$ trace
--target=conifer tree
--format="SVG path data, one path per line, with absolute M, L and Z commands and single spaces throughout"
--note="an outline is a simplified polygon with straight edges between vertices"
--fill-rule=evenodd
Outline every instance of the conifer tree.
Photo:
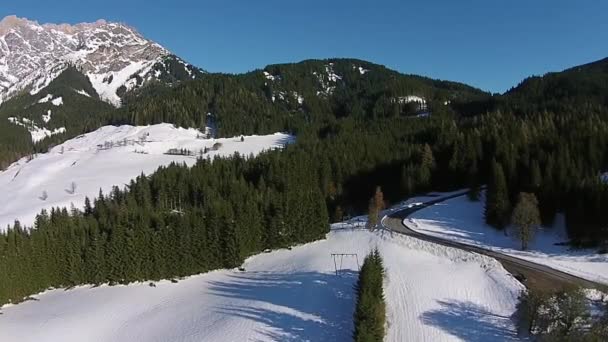
M 504 229 L 508 223 L 510 212 L 510 203 L 506 180 L 502 167 L 498 162 L 494 161 L 492 163 L 492 176 L 487 190 L 485 210 L 485 218 L 487 223 L 500 229 Z
M 369 230 L 373 230 L 377 228 L 379 221 L 381 212 L 384 208 L 384 196 L 379 185 L 376 189 L 374 196 L 370 199 L 368 209 L 368 221 L 367 225 Z

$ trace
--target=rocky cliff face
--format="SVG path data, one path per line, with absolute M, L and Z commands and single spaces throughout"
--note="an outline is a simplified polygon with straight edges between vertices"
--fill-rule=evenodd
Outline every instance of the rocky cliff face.
M 94 23 L 85 23 L 73 25 L 63 24 L 43 24 L 9 15 L 0 22 L 0 103 L 24 91 L 35 94 L 47 85 L 69 65 L 74 65 L 88 76 L 94 88 L 102 99 L 116 106 L 120 106 L 121 100 L 119 95 L 139 87 L 153 79 L 167 79 L 161 77 L 166 71 L 166 59 L 176 59 L 187 72 L 188 77 L 194 78 L 199 71 L 171 54 L 168 50 L 156 43 L 145 38 L 133 28 L 123 24 L 100 20 Z

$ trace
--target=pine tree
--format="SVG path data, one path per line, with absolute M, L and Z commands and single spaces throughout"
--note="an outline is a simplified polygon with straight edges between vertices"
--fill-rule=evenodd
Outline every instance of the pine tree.
M 472 164 L 467 173 L 467 184 L 469 188 L 469 192 L 467 193 L 469 200 L 474 201 L 479 201 L 480 193 L 481 190 L 480 185 L 478 178 L 479 178 L 477 166 L 477 162 L 475 159 Z
M 542 181 L 541 172 L 539 164 L 537 160 L 534 160 L 531 165 L 530 185 L 531 189 L 535 189 L 534 190 L 538 189 L 541 185 Z
M 492 176 L 487 191 L 485 213 L 486 222 L 500 229 L 504 229 L 508 223 L 510 212 L 510 203 L 506 180 L 501 165 L 495 161 L 492 162 Z
M 381 212 L 384 208 L 384 196 L 379 185 L 376 189 L 374 196 L 370 199 L 368 209 L 368 221 L 367 225 L 369 230 L 373 230 L 376 229 L 379 223 L 379 217 Z
M 431 148 L 428 144 L 424 144 L 422 154 L 420 166 L 418 169 L 418 182 L 421 188 L 425 189 L 430 186 L 432 173 L 435 167 L 435 159 Z
M 357 300 L 354 316 L 354 340 L 359 342 L 368 341 L 383 341 L 385 332 L 386 308 L 384 299 L 383 286 L 384 275 L 383 262 L 379 252 L 376 248 L 366 257 L 361 268 L 358 281 L 356 286 Z

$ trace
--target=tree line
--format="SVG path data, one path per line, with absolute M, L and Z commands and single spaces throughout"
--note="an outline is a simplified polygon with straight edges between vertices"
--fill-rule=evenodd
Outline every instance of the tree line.
M 177 278 L 220 268 L 231 268 L 240 265 L 246 257 L 270 248 L 276 248 L 320 239 L 328 232 L 328 220 L 324 198 L 309 167 L 306 156 L 296 158 L 274 152 L 255 159 L 246 159 L 237 155 L 230 159 L 201 160 L 191 168 L 176 164 L 161 168 L 152 177 L 140 176 L 129 184 L 128 189 L 121 190 L 115 187 L 110 194 L 100 193 L 94 201 L 87 199 L 83 209 L 55 209 L 38 215 L 33 229 L 23 227 L 18 223 L 0 235 L 0 273 L 4 275 L 0 287 L 0 303 L 16 302 L 31 294 L 50 288 L 69 287 L 81 284 L 124 283 L 139 281 Z
M 3 300 L 15 300 L 50 286 L 69 286 L 85 282 L 123 281 L 184 275 L 233 264 L 210 262 L 204 267 L 176 267 L 174 271 L 135 271 L 107 273 L 107 266 L 81 266 L 97 240 L 105 246 L 99 254 L 126 269 L 133 263 L 124 255 L 115 258 L 110 251 L 149 250 L 155 249 L 135 247 L 133 237 L 161 244 L 163 249 L 172 246 L 187 260 L 200 258 L 199 253 L 164 241 L 182 236 L 175 227 L 191 215 L 214 219 L 204 225 L 219 230 L 217 225 L 244 212 L 235 209 L 247 202 L 258 203 L 257 215 L 264 218 L 266 224 L 248 226 L 246 219 L 233 221 L 239 239 L 258 241 L 261 235 L 267 243 L 244 249 L 243 256 L 265 248 L 322 237 L 316 226 L 366 212 L 370 206 L 369 197 L 379 185 L 383 190 L 383 200 L 389 204 L 418 193 L 431 190 L 451 190 L 488 183 L 488 198 L 492 195 L 494 174 L 503 168 L 506 207 L 512 208 L 520 192 L 534 193 L 538 200 L 541 219 L 549 223 L 558 211 L 565 211 L 569 234 L 575 243 L 598 244 L 605 239 L 606 214 L 601 209 L 607 187 L 600 181 L 598 173 L 606 163 L 603 141 L 608 137 L 608 125 L 600 115 L 569 121 L 547 113 L 531 119 L 496 113 L 464 120 L 446 112 L 426 118 L 389 117 L 372 120 L 348 117 L 308 126 L 298 135 L 297 142 L 281 151 L 270 152 L 253 159 L 235 158 L 212 163 L 202 161 L 190 171 L 181 165 L 162 169 L 150 178 L 151 182 L 170 175 L 180 178 L 161 190 L 141 190 L 137 185 L 105 195 L 90 205 L 98 215 L 80 215 L 78 211 L 59 209 L 43 215 L 33 230 L 17 225 L 0 236 L 2 262 L 3 274 L 13 274 L 2 285 L 10 295 L 4 295 Z M 312 219 L 293 208 L 308 206 L 298 204 L 295 198 L 312 203 L 304 192 L 315 198 L 315 211 L 309 213 L 317 222 L 309 228 L 305 223 Z M 108 249 L 115 229 L 131 237 L 122 241 L 130 247 Z M 274 190 L 265 191 L 277 196 L 260 196 L 252 186 L 258 182 Z M 234 196 L 238 191 L 225 191 L 242 183 L 248 185 L 247 197 Z M 200 197 L 189 195 L 186 186 L 198 189 L 212 199 L 202 201 Z M 75 258 L 64 265 L 79 265 L 74 272 L 62 267 L 66 252 Z M 25 256 L 49 252 L 59 256 L 32 260 Z M 290 194 L 293 202 L 284 202 L 278 208 L 275 197 Z M 279 222 L 302 235 L 279 233 Z M 41 260 L 56 260 L 43 271 L 27 273 L 46 262 Z M 568 137 L 584 135 L 576 126 L 592 127 L 582 140 Z M 201 249 L 218 242 L 187 237 L 202 244 Z M 36 252 L 20 245 L 27 240 L 26 246 L 40 239 Z M 95 278 L 81 276 L 88 270 L 101 270 Z M 36 278 L 35 273 L 46 274 L 44 280 L 26 281 L 21 278 Z M 51 244 L 39 237 L 51 234 L 56 244 Z M 227 211 L 219 222 L 214 210 Z M 168 252 L 163 252 L 166 257 L 161 264 L 176 257 Z M 234 184 L 223 184 L 220 179 L 233 180 Z M 284 182 L 295 177 L 307 181 Z M 147 263 L 157 265 L 148 257 L 142 257 Z M 136 184 L 147 182 L 141 176 Z M 127 228 L 141 225 L 141 230 Z M 213 172 L 196 172 L 202 168 Z
M 354 316 L 354 341 L 359 342 L 379 342 L 384 340 L 386 319 L 386 306 L 383 287 L 384 275 L 383 261 L 378 250 L 376 248 L 366 257 L 361 268 L 356 286 L 357 299 Z
M 461 85 L 441 84 L 406 77 L 388 82 L 394 75 L 366 65 L 371 79 L 352 71 L 352 61 L 335 62 L 334 70 L 353 82 L 337 84 L 332 96 L 314 96 L 314 88 L 297 89 L 306 98 L 301 106 L 271 101 L 264 89 L 266 80 L 260 71 L 238 76 L 216 75 L 170 88 L 148 87 L 140 100 L 128 97 L 123 108 L 93 117 L 92 122 L 127 123 L 150 123 L 165 121 L 196 127 L 206 124 L 208 109 L 217 120 L 220 134 L 261 133 L 284 129 L 297 135 L 297 142 L 281 151 L 270 152 L 253 159 L 235 158 L 213 162 L 201 161 L 191 170 L 179 165 L 163 168 L 151 177 L 141 177 L 127 188 L 101 195 L 82 210 L 57 209 L 41 214 L 34 229 L 17 224 L 0 236 L 0 267 L 8 280 L 2 283 L 2 302 L 18 299 L 51 286 L 69 286 L 82 283 L 119 282 L 180 276 L 233 265 L 241 258 L 259 250 L 322 237 L 328 222 L 363 213 L 370 208 L 369 196 L 380 186 L 387 205 L 424 191 L 471 188 L 473 198 L 483 184 L 488 184 L 487 197 L 500 205 L 489 222 L 499 227 L 508 223 L 520 192 L 536 196 L 541 222 L 550 225 L 558 212 L 565 212 L 568 232 L 575 245 L 596 246 L 607 241 L 608 213 L 603 209 L 608 201 L 608 189 L 598 175 L 608 168 L 608 111 L 599 105 L 561 106 L 558 111 L 521 112 L 515 102 L 481 115 L 463 116 L 457 107 L 440 103 L 452 92 L 468 97 L 481 96 Z M 433 115 L 416 119 L 397 111 L 389 98 L 414 91 L 426 92 Z M 308 74 L 315 70 L 324 71 L 325 61 L 267 69 L 274 75 L 284 73 L 280 87 L 315 84 Z M 244 241 L 234 254 L 233 239 L 217 234 L 225 229 L 234 230 L 237 241 Z M 253 216 L 250 225 L 245 213 Z M 177 259 L 187 266 L 175 265 Z
M 529 334 L 539 341 L 567 341 L 598 342 L 608 340 L 608 304 L 601 299 L 597 300 L 590 300 L 582 289 L 569 289 L 553 293 L 535 289 L 531 289 L 522 294 L 518 308 L 519 316 L 519 327 L 522 333 Z

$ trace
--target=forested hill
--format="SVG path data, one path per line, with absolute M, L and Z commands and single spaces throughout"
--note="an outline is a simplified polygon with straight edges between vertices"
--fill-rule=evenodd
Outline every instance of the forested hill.
M 464 102 L 476 99 L 486 99 L 489 95 L 477 89 L 459 83 L 435 80 L 419 76 L 405 75 L 376 64 L 354 59 L 334 59 L 330 60 L 309 60 L 298 63 L 273 65 L 240 75 L 198 73 L 194 80 L 179 83 L 158 81 L 147 83 L 139 89 L 121 94 L 123 107 L 115 108 L 101 101 L 88 79 L 75 67 L 68 68 L 46 87 L 35 95 L 25 92 L 0 105 L 0 168 L 4 168 L 17 159 L 29 154 L 46 151 L 48 147 L 108 124 L 152 124 L 164 122 L 184 127 L 203 128 L 208 125 L 216 127 L 216 135 L 223 137 L 245 134 L 262 134 L 280 131 L 296 132 L 303 126 L 349 117 L 361 120 L 414 115 L 429 111 L 438 112 L 451 111 L 449 103 L 455 100 Z M 44 128 L 54 133 L 33 142 L 31 132 L 40 133 Z M 171 65 L 177 63 L 167 58 L 164 70 L 182 70 Z M 54 105 L 52 100 L 62 99 L 61 105 Z M 166 76 L 185 79 L 182 75 Z
M 74 67 L 69 67 L 46 87 L 35 95 L 25 92 L 3 103 L 0 107 L 0 169 L 7 167 L 10 163 L 23 156 L 38 152 L 46 152 L 48 147 L 64 141 L 86 131 L 96 129 L 106 121 L 101 115 L 114 110 L 111 105 L 101 100 L 87 77 Z
M 573 110 L 587 108 L 596 110 L 608 107 L 608 58 L 571 68 L 559 72 L 552 72 L 542 76 L 529 77 L 503 95 L 503 99 L 510 107 L 515 108 L 524 113 L 529 113 L 546 110 L 552 112 L 559 112 L 563 110 Z
M 116 121 L 124 120 L 136 124 L 171 122 L 181 125 L 198 127 L 204 125 L 209 113 L 218 126 L 218 135 L 223 136 L 268 133 L 279 130 L 293 131 L 300 125 L 346 117 L 369 119 L 412 115 L 420 112 L 424 101 L 425 109 L 443 111 L 448 110 L 446 104 L 455 99 L 466 101 L 481 98 L 485 99 L 488 95 L 482 91 L 460 83 L 434 80 L 418 76 L 404 75 L 376 64 L 354 59 L 331 59 L 327 60 L 309 60 L 298 63 L 271 65 L 242 75 L 208 74 L 195 81 L 186 83 L 174 88 L 147 87 L 125 99 L 126 105 L 116 112 Z

